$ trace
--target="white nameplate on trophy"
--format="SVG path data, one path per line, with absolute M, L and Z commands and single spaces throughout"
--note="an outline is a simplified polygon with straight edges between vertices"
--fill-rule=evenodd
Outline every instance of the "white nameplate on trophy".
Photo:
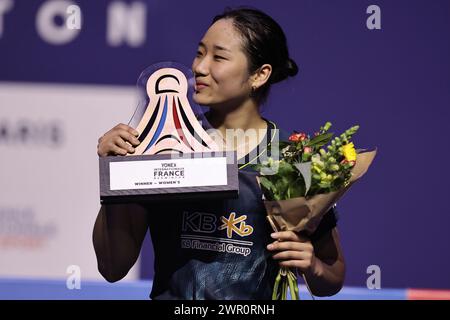
M 110 190 L 148 189 L 210 186 L 227 185 L 227 157 L 216 157 L 214 158 L 171 159 L 161 160 L 127 161 L 115 162 L 110 162 Z

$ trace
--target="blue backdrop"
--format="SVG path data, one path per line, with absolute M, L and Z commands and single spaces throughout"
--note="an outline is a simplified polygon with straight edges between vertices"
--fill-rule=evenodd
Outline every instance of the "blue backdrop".
M 448 137 L 450 94 L 450 0 L 393 1 L 334 0 L 300 1 L 219 1 L 146 0 L 146 35 L 144 43 L 139 47 L 109 45 L 106 38 L 108 7 L 112 1 L 75 1 L 83 12 L 83 25 L 77 37 L 67 44 L 57 46 L 44 41 L 36 30 L 36 14 L 44 1 L 15 0 L 11 10 L 3 15 L 3 32 L 0 39 L 0 81 L 134 85 L 141 71 L 156 61 L 173 60 L 190 66 L 200 39 L 208 27 L 213 16 L 229 5 L 252 5 L 265 11 L 275 18 L 284 29 L 288 39 L 291 55 L 301 70 L 297 77 L 274 86 L 264 112 L 265 117 L 272 119 L 287 130 L 314 131 L 328 119 L 337 133 L 355 124 L 361 125 L 354 143 L 360 147 L 377 147 L 379 152 L 373 165 L 367 174 L 339 203 L 340 214 L 339 227 L 347 264 L 346 285 L 365 286 L 368 275 L 365 271 L 370 264 L 381 267 L 381 287 L 419 287 L 450 288 L 449 224 L 450 214 L 446 200 L 448 193 L 449 170 L 444 166 L 449 158 Z M 381 30 L 369 30 L 366 26 L 367 6 L 377 4 L 381 10 Z M 151 257 L 146 249 L 143 260 L 145 277 L 152 274 Z M 62 24 L 61 19 L 55 18 L 54 24 Z

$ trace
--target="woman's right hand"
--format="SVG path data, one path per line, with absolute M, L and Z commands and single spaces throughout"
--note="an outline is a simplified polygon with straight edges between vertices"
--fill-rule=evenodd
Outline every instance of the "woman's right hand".
M 137 138 L 139 134 L 136 130 L 129 126 L 121 123 L 117 125 L 112 129 L 99 138 L 97 148 L 97 152 L 100 157 L 114 155 L 120 155 L 124 156 L 128 153 L 134 153 L 135 149 L 133 149 L 141 143 Z

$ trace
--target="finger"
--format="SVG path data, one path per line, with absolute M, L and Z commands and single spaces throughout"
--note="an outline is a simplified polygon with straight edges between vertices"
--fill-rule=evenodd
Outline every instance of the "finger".
M 271 234 L 271 237 L 282 241 L 300 241 L 300 239 L 298 235 L 295 232 L 291 231 L 283 231 L 279 232 L 276 232 Z
M 101 148 L 98 148 L 97 151 L 98 156 L 101 157 L 108 156 L 108 152 L 107 152 Z
M 126 124 L 120 123 L 113 128 L 116 129 L 127 130 L 128 128 L 128 126 Z
M 123 140 L 122 138 L 118 137 L 115 141 L 116 146 L 120 147 L 120 148 L 125 150 L 130 153 L 133 153 L 135 150 L 132 146 Z
M 126 156 L 125 155 L 127 154 L 127 150 L 121 148 L 116 145 L 115 144 L 112 148 L 112 150 L 113 154 L 118 155 Z
M 283 251 L 277 253 L 272 256 L 273 259 L 278 260 L 309 260 L 313 257 L 312 256 L 311 254 L 307 252 L 291 251 Z
M 137 137 L 139 136 L 139 132 L 138 131 L 131 127 L 129 127 L 128 132 L 132 134 L 133 136 Z
M 97 148 L 97 154 L 100 158 L 101 157 L 107 156 L 107 153 L 106 153 L 102 150 L 99 148 Z
M 131 127 L 125 124 L 121 123 L 114 128 L 117 129 L 123 130 L 128 132 L 134 136 L 138 136 L 139 135 L 138 131 Z
M 111 151 L 111 150 L 114 145 L 113 143 L 109 142 L 100 141 L 97 146 L 97 152 L 98 156 L 102 157 L 107 156 L 112 154 Z
M 267 246 L 267 249 L 270 251 L 292 250 L 299 251 L 313 251 L 313 247 L 310 243 L 306 243 L 289 241 L 285 241 L 279 242 L 280 241 L 275 241 Z
M 118 133 L 121 138 L 126 141 L 130 143 L 131 145 L 136 146 L 140 144 L 140 141 L 133 135 L 129 132 L 125 130 L 119 130 Z

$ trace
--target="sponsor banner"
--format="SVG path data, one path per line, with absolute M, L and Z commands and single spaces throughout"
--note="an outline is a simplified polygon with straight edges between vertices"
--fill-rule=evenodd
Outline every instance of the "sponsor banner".
M 0 83 L 0 152 L 2 156 L 0 171 L 0 276 L 58 278 L 65 277 L 69 266 L 78 265 L 82 278 L 100 279 L 92 241 L 92 229 L 100 206 L 98 160 L 96 150 L 98 138 L 118 122 L 127 123 L 133 113 L 136 100 L 133 87 L 81 86 L 43 85 Z M 127 277 L 132 279 L 138 277 L 138 268 L 134 268 Z

